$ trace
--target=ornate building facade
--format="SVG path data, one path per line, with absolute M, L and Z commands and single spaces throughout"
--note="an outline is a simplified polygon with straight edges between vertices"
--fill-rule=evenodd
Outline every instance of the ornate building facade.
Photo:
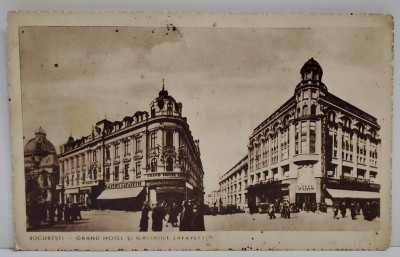
M 351 199 L 366 200 L 378 200 L 380 187 L 379 180 L 378 157 L 381 141 L 378 134 L 380 129 L 376 118 L 328 92 L 328 88 L 322 81 L 323 70 L 316 60 L 312 58 L 304 64 L 300 71 L 302 81 L 296 86 L 294 95 L 277 110 L 254 129 L 249 138 L 248 151 L 248 173 L 246 191 L 246 197 L 249 203 L 257 206 L 261 203 L 286 200 L 292 203 L 302 204 L 326 202 L 328 203 L 335 199 L 342 199 L 347 201 Z M 230 203 L 233 196 L 229 195 L 234 178 L 229 178 L 230 182 L 221 184 L 221 198 Z M 221 182 L 225 181 L 227 177 L 231 177 L 230 171 L 221 178 Z
M 132 116 L 127 116 L 121 121 L 112 122 L 106 119 L 97 122 L 90 135 L 77 139 L 69 138 L 66 144 L 61 145 L 59 158 L 61 165 L 61 174 L 58 188 L 60 193 L 60 199 L 65 202 L 70 201 L 83 203 L 89 206 L 122 209 L 139 209 L 145 200 L 152 204 L 158 201 L 174 202 L 178 203 L 186 199 L 199 198 L 203 201 L 203 179 L 204 173 L 200 156 L 199 140 L 194 140 L 185 117 L 182 117 L 182 104 L 178 102 L 163 88 L 159 95 L 150 105 L 150 112 L 137 112 Z
M 35 137 L 29 140 L 25 146 L 24 151 L 25 179 L 26 207 L 28 221 L 28 225 L 33 226 L 39 226 L 41 222 L 47 219 L 47 211 L 58 199 L 56 188 L 59 178 L 59 164 L 55 148 L 51 142 L 46 137 L 46 133 L 40 126 L 39 129 L 35 131 Z

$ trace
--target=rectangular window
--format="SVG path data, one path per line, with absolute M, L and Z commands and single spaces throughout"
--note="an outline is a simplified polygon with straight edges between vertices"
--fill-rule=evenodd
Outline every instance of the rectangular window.
M 156 142 L 157 136 L 156 132 L 152 132 L 151 135 L 150 142 L 150 146 L 151 148 L 155 148 L 156 146 Z
M 136 175 L 137 177 L 141 176 L 141 162 L 139 161 L 140 162 L 136 162 Z
M 129 141 L 125 141 L 124 144 L 124 155 L 127 155 L 129 152 Z
M 166 146 L 169 147 L 173 147 L 173 132 L 171 131 L 167 131 L 166 134 Z
M 106 159 L 110 159 L 110 146 L 107 146 L 106 148 L 105 155 Z
M 93 162 L 96 162 L 97 158 L 97 152 L 95 149 L 93 152 Z
M 308 145 L 307 139 L 308 135 L 308 126 L 307 122 L 303 122 L 301 125 L 301 147 L 300 152 L 303 153 L 307 153 Z
M 81 175 L 77 174 L 77 179 L 76 177 L 77 181 L 77 185 L 81 184 L 80 183 L 80 176 Z
M 71 184 L 73 187 L 74 183 L 74 175 L 72 175 L 71 180 Z
M 119 166 L 115 166 L 114 169 L 114 181 L 119 181 Z
M 106 169 L 106 175 L 105 173 L 106 177 L 106 181 L 109 182 L 110 180 L 110 169 L 108 166 Z
M 125 180 L 129 180 L 129 164 L 125 164 L 124 169 L 124 178 Z
M 85 154 L 83 154 L 82 157 L 82 165 L 85 165 Z
M 136 144 L 136 152 L 139 152 L 140 151 L 140 147 L 141 139 L 140 138 L 136 138 L 135 142 Z
M 315 124 L 310 124 L 310 153 L 315 153 L 315 149 L 316 137 Z
M 114 153 L 115 157 L 119 157 L 119 144 L 115 144 L 114 152 L 115 151 Z
M 82 173 L 82 182 L 85 182 L 86 180 L 86 174 L 84 173 Z

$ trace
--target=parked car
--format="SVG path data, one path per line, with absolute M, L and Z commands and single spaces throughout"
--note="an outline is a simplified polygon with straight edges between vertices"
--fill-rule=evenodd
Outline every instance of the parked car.
M 267 203 L 260 203 L 258 206 L 259 213 L 267 213 L 268 211 L 269 204 Z

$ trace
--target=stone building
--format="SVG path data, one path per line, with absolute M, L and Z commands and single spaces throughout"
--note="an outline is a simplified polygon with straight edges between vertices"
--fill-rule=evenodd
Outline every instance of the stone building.
M 319 63 L 312 58 L 304 64 L 300 71 L 301 81 L 295 88 L 293 96 L 255 128 L 249 138 L 247 163 L 248 167 L 247 177 L 242 177 L 247 183 L 245 192 L 248 203 L 257 206 L 264 203 L 286 200 L 299 205 L 324 202 L 331 203 L 334 199 L 348 201 L 355 200 L 361 201 L 372 200 L 379 200 L 379 194 L 380 186 L 379 181 L 378 156 L 381 143 L 379 136 L 380 127 L 376 118 L 328 92 L 328 88 L 322 81 L 323 71 Z M 228 203 L 233 202 L 232 185 L 236 185 L 230 171 L 221 178 L 221 182 L 228 178 L 228 183 L 221 183 L 221 197 Z
M 238 163 L 222 176 L 219 180 L 220 192 L 219 194 L 220 200 L 219 204 L 222 206 L 233 205 L 240 209 L 245 210 L 248 206 L 246 195 L 249 180 L 248 179 L 248 155 L 241 159 Z
M 76 139 L 70 137 L 67 142 L 60 147 L 61 174 L 59 184 L 60 199 L 65 202 L 79 202 L 93 208 L 134 209 L 139 209 L 145 200 L 153 204 L 157 201 L 175 202 L 179 203 L 186 199 L 200 198 L 203 202 L 203 179 L 204 173 L 200 156 L 199 140 L 194 140 L 185 117 L 182 117 L 182 104 L 177 102 L 163 87 L 156 99 L 150 103 L 150 113 L 137 111 L 133 116 L 127 116 L 121 121 L 110 121 L 106 119 L 97 122 L 89 135 Z
M 35 137 L 29 140 L 25 146 L 24 151 L 25 179 L 26 207 L 28 221 L 28 225 L 33 226 L 39 226 L 42 222 L 47 221 L 49 217 L 47 215 L 49 209 L 58 199 L 56 188 L 59 178 L 59 166 L 58 159 L 55 148 L 51 142 L 46 137 L 45 131 L 40 126 L 39 129 L 35 131 Z

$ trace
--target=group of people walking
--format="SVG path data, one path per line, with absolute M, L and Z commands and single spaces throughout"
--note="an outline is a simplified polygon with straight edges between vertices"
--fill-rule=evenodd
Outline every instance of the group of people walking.
M 28 213 L 29 225 L 34 228 L 36 228 L 47 225 L 48 226 L 52 226 L 57 223 L 62 223 L 64 222 L 68 224 L 72 223 L 79 218 L 82 220 L 81 211 L 80 206 L 76 203 L 71 203 L 67 204 L 61 203 L 44 203 L 40 204 L 32 204 L 28 209 L 30 213 Z
M 290 205 L 288 201 L 284 201 L 284 202 L 277 203 L 279 202 L 274 203 L 270 203 L 267 209 L 267 212 L 271 220 L 272 219 L 276 219 L 275 213 L 278 212 L 280 212 L 281 216 L 281 218 L 290 219 L 291 210 Z
M 361 211 L 364 218 L 366 220 L 371 221 L 378 217 L 379 217 L 379 213 L 380 207 L 378 202 L 376 201 L 367 201 L 363 204 L 359 202 L 353 201 L 352 201 L 349 208 L 350 210 L 350 215 L 353 220 L 357 219 L 357 215 L 361 215 Z M 338 219 L 339 210 L 343 219 L 346 215 L 348 206 L 347 205 L 345 201 L 334 201 L 332 207 L 333 209 L 334 219 Z
M 179 231 L 205 231 L 203 207 L 201 202 L 196 200 L 190 200 L 188 201 L 183 201 L 181 206 L 174 202 L 172 204 L 168 204 L 165 202 L 157 202 L 155 206 L 151 209 L 149 203 L 144 203 L 141 214 L 140 225 L 140 231 L 148 231 L 150 217 L 149 216 L 150 211 L 152 211 L 151 215 L 152 223 L 151 227 L 152 231 L 162 231 L 163 227 L 163 221 L 167 221 L 166 226 L 170 224 L 174 227 L 179 226 Z M 168 221 L 166 218 L 168 215 Z M 177 224 L 179 219 L 179 225 Z

